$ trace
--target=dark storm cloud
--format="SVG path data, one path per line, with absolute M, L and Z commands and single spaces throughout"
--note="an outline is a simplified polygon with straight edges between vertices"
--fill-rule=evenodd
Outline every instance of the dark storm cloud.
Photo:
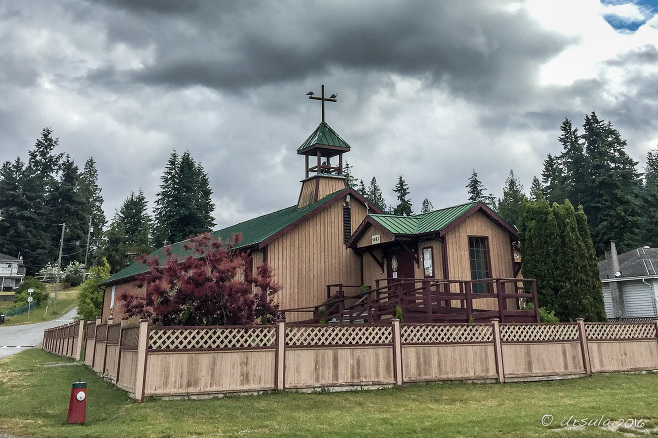
M 154 44 L 156 57 L 153 63 L 131 73 L 136 81 L 170 87 L 199 85 L 229 91 L 292 80 L 298 81 L 336 68 L 365 72 L 373 69 L 423 78 L 434 84 L 447 84 L 457 93 L 476 96 L 500 93 L 502 97 L 531 88 L 536 75 L 536 66 L 559 52 L 568 41 L 563 37 L 543 31 L 523 12 L 513 13 L 501 9 L 503 2 L 445 2 L 427 1 L 405 2 L 314 2 L 311 7 L 295 2 L 165 2 L 161 8 L 159 2 L 106 1 L 107 8 L 117 7 L 117 16 L 110 18 L 107 31 L 112 41 L 139 45 Z M 126 27 L 139 30 L 127 31 Z

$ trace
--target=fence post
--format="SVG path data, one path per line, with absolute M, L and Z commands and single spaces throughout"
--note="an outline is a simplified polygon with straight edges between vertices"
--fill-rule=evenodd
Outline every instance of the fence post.
M 592 374 L 592 373 L 587 336 L 586 331 L 584 320 L 583 318 L 578 318 L 576 319 L 579 329 L 579 331 L 584 370 L 587 376 Z
M 496 371 L 498 376 L 498 380 L 501 384 L 505 382 L 504 365 L 503 358 L 501 337 L 500 330 L 500 325 L 498 319 L 492 319 L 493 339 L 494 350 L 494 354 L 496 365 Z
M 403 376 L 402 359 L 401 338 L 401 332 L 400 321 L 394 317 L 392 324 L 392 333 L 393 351 L 394 371 L 394 375 L 395 385 L 399 386 L 403 385 L 404 381 Z
M 275 357 L 275 388 L 278 390 L 285 390 L 285 355 L 286 333 L 286 329 L 285 322 L 281 321 L 276 324 Z
M 139 320 L 139 335 L 137 359 L 135 387 L 135 401 L 141 402 L 144 400 L 145 388 L 148 341 L 148 320 Z
M 96 321 L 94 330 L 94 334 L 93 351 L 91 368 L 94 369 L 97 346 L 98 338 L 98 327 L 101 322 L 101 318 L 97 318 Z
M 78 327 L 77 346 L 75 346 L 74 357 L 79 362 L 82 358 L 82 346 L 85 339 L 84 333 L 85 323 L 84 319 L 81 319 L 78 323 Z

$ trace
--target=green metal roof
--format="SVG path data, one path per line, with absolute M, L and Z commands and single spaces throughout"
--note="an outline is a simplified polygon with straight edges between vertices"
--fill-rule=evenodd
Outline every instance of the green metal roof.
M 370 217 L 380 225 L 393 234 L 416 235 L 440 231 L 448 226 L 478 203 L 472 202 L 412 216 L 399 216 L 387 214 L 371 214 Z
M 351 150 L 349 144 L 345 141 L 325 122 L 321 122 L 317 128 L 297 150 L 298 154 L 316 145 L 321 145 L 330 146 L 336 148 L 341 148 L 347 151 Z
M 271 237 L 333 199 L 339 196 L 349 188 L 328 195 L 315 203 L 299 209 L 296 205 L 224 228 L 213 232 L 212 235 L 224 241 L 228 241 L 235 234 L 242 234 L 242 239 L 236 248 L 248 248 L 257 245 Z M 136 262 L 106 279 L 102 284 L 107 285 L 146 272 L 146 265 Z M 183 259 L 192 253 L 182 247 L 186 241 L 172 244 L 172 254 Z M 160 248 L 152 253 L 151 256 L 156 256 L 164 260 L 164 249 Z

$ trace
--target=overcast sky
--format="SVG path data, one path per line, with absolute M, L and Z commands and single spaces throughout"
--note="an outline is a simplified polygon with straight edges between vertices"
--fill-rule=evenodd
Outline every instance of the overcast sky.
M 327 94 L 338 93 L 338 102 L 326 104 L 326 120 L 353 148 L 344 158 L 353 166 L 353 174 L 367 183 L 375 175 L 389 204 L 395 204 L 393 188 L 400 173 L 409 184 L 414 211 L 418 212 L 425 197 L 437 208 L 466 202 L 468 178 L 474 169 L 488 191 L 499 197 L 511 168 L 528 191 L 533 176 L 539 176 L 547 153 L 559 154 L 559 127 L 566 116 L 578 127 L 592 110 L 615 127 L 628 142 L 627 152 L 643 167 L 647 152 L 658 145 L 658 6 L 655 0 L 424 1 L 346 0 L 329 1 L 3 0 L 0 5 L 0 163 L 27 155 L 44 127 L 51 127 L 60 144 L 59 151 L 69 153 L 81 168 L 90 156 L 96 160 L 108 221 L 131 191 L 143 190 L 152 208 L 167 159 L 174 149 L 180 153 L 188 150 L 209 175 L 214 197 L 217 228 L 296 204 L 305 162 L 295 151 L 321 121 L 320 104 L 304 95 L 325 83 Z

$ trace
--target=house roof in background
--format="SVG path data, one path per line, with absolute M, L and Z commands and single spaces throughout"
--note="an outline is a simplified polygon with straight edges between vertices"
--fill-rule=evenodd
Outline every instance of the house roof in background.
M 0 253 L 0 262 L 16 262 L 20 264 L 24 263 L 22 259 L 13 257 L 3 254 Z
M 616 279 L 623 280 L 624 278 L 653 277 L 658 278 L 658 248 L 649 248 L 645 247 L 635 249 L 622 254 L 618 255 L 621 276 Z M 610 279 L 608 260 L 603 260 L 598 263 L 600 276 L 602 280 Z

